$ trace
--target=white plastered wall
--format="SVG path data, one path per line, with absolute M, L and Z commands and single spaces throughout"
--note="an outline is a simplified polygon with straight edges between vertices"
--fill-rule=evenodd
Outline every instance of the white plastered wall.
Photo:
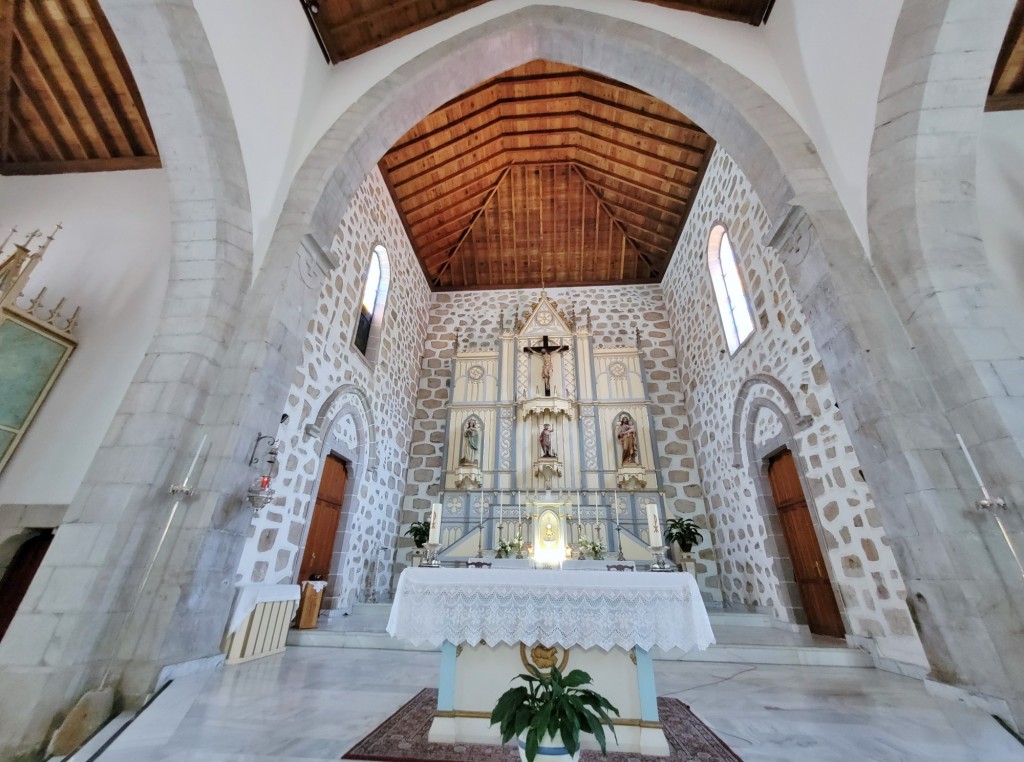
M 63 296 L 70 307 L 82 306 L 76 334 L 79 345 L 0 478 L 0 504 L 69 504 L 102 440 L 152 337 L 167 286 L 171 239 L 168 187 L 163 169 L 128 172 L 0 178 L 0 222 L 4 235 L 13 224 L 22 232 L 38 228 L 49 234 L 58 222 L 64 226 L 28 283 L 27 292 L 32 295 L 45 285 L 50 307 Z M 14 240 L 25 240 L 19 232 Z

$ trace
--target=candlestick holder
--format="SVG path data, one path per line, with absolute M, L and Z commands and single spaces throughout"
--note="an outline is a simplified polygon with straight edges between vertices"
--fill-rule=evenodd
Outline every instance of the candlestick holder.
M 421 565 L 421 567 L 432 568 L 437 568 L 441 566 L 438 558 L 438 551 L 441 546 L 440 543 L 432 543 L 428 542 L 426 545 L 427 549 L 427 556 Z
M 621 561 L 626 561 L 622 548 L 621 535 L 621 526 L 616 523 L 617 542 L 618 548 L 618 552 L 616 560 Z
M 1007 503 L 1005 499 L 998 497 L 994 498 L 988 497 L 976 500 L 975 505 L 979 510 L 993 510 L 998 509 L 1007 510 Z
M 666 562 L 665 555 L 669 549 L 667 546 L 655 546 L 651 545 L 649 548 L 654 557 L 654 562 L 649 571 L 656 572 L 671 572 L 676 571 L 674 567 Z

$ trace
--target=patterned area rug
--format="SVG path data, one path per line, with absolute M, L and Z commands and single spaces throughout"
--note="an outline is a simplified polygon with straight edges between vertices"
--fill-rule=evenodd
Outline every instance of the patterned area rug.
M 503 747 L 471 744 L 436 744 L 427 742 L 427 736 L 436 705 L 437 693 L 436 689 L 424 689 L 389 718 L 354 746 L 342 759 L 367 760 L 377 762 L 519 762 L 519 754 L 511 743 Z M 583 751 L 580 762 L 662 762 L 666 760 L 694 762 L 743 762 L 740 758 L 679 700 L 659 697 L 657 701 L 665 733 L 672 750 L 670 757 L 657 757 L 632 753 L 610 752 L 605 758 L 598 751 Z

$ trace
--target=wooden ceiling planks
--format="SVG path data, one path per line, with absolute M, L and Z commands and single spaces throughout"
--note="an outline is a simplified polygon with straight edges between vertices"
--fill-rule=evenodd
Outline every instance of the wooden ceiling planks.
M 458 14 L 484 4 L 486 0 L 344 0 L 300 0 L 326 59 L 332 64 L 349 59 Z M 650 4 L 753 25 L 765 24 L 775 0 L 640 0 Z
M 96 0 L 0 0 L 0 174 L 42 174 L 85 171 L 107 171 L 160 166 L 155 140 L 138 91 L 124 55 Z
M 986 104 L 986 111 L 1016 110 L 1024 109 L 1024 0 L 1017 0 L 994 71 Z
M 448 289 L 659 281 L 666 268 L 713 145 L 712 139 L 690 120 L 662 102 L 625 84 L 577 68 L 536 60 L 480 84 L 425 117 L 394 145 L 379 163 L 428 279 L 435 289 Z

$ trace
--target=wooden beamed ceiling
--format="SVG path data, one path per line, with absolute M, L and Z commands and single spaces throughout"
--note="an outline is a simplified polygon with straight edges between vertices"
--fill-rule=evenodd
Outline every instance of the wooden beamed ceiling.
M 992 111 L 1024 109 L 1024 0 L 1017 0 L 994 71 L 985 110 Z
M 300 0 L 326 59 L 332 64 L 354 57 L 465 11 L 484 4 L 486 0 L 349 0 Z M 686 11 L 756 26 L 766 22 L 775 0 L 640 0 L 651 4 L 681 11 Z
M 714 144 L 710 137 L 682 114 L 644 92 L 588 71 L 545 61 L 534 61 L 489 80 L 446 104 L 419 122 L 386 153 L 379 164 L 431 286 L 436 289 L 527 287 L 661 281 Z
M 160 166 L 155 140 L 128 64 L 97 0 L 0 0 L 0 174 L 34 174 L 150 168 Z

